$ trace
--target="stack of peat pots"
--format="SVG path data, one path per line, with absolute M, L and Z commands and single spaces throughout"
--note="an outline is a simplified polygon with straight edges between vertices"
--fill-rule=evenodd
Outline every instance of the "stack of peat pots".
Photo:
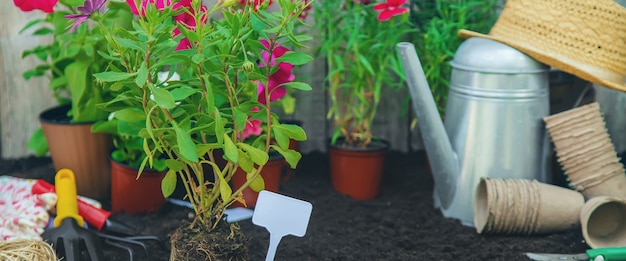
M 618 158 L 605 126 L 598 103 L 592 103 L 580 107 L 544 118 L 546 126 L 554 144 L 558 159 L 566 175 L 570 186 L 573 190 L 532 180 L 482 178 L 476 190 L 475 209 L 475 226 L 478 233 L 525 234 L 550 233 L 581 227 L 583 235 L 588 245 L 593 248 L 604 247 L 626 247 L 626 177 L 623 166 Z
M 581 107 L 544 118 L 546 125 L 554 143 L 559 162 L 565 172 L 570 186 L 584 195 L 588 199 L 598 196 L 613 196 L 619 198 L 626 198 L 626 179 L 623 166 L 617 156 L 604 122 L 598 103 L 592 103 Z
M 598 103 L 592 103 L 581 107 L 544 118 L 546 125 L 554 143 L 559 162 L 567 176 L 570 187 L 582 193 L 587 201 L 580 212 L 580 222 L 583 236 L 589 246 L 593 248 L 604 247 L 626 247 L 626 177 L 623 166 L 616 154 L 615 149 L 611 141 Z

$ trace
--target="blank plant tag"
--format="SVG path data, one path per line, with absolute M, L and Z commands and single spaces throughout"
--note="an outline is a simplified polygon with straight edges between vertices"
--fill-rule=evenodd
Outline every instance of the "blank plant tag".
M 270 232 L 270 243 L 266 257 L 266 261 L 274 260 L 275 253 L 278 245 L 283 236 L 288 235 L 292 235 L 300 237 L 304 236 L 306 232 L 312 210 L 312 205 L 308 202 L 296 199 L 272 192 L 263 189 L 258 196 L 257 202 L 252 219 L 252 222 L 256 225 L 264 227 Z

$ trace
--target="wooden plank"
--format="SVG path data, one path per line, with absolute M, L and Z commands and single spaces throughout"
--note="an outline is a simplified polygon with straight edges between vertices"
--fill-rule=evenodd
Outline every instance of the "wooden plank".
M 38 114 L 43 110 L 54 105 L 55 101 L 51 96 L 46 78 L 32 79 L 27 81 L 22 78 L 22 73 L 38 64 L 35 59 L 31 58 L 25 60 L 20 57 L 24 50 L 31 48 L 48 39 L 36 38 L 26 33 L 19 35 L 19 31 L 29 20 L 45 16 L 44 12 L 36 11 L 28 13 L 23 12 L 13 5 L 13 1 L 0 1 L 0 131 L 1 137 L 0 142 L 1 146 L 0 157 L 5 158 L 12 158 L 21 157 L 32 154 L 26 147 L 28 140 L 33 132 L 40 127 L 38 120 Z

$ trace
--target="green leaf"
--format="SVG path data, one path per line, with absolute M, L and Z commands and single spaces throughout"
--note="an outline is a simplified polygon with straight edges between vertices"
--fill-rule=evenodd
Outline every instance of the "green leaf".
M 136 75 L 138 73 L 136 73 L 114 72 L 111 71 L 107 72 L 95 73 L 94 76 L 98 79 L 105 82 L 115 82 L 123 80 L 128 79 Z
M 228 134 L 224 133 L 223 135 L 224 143 L 224 151 L 226 158 L 235 163 L 239 162 L 238 161 L 238 156 L 239 156 L 237 147 L 235 145 L 231 139 Z
M 168 90 L 160 88 L 151 88 L 153 94 L 154 100 L 160 108 L 161 107 L 167 109 L 172 109 L 176 106 L 174 98 L 170 92 Z
M 170 169 L 166 174 L 161 183 L 161 187 L 163 196 L 167 198 L 172 195 L 175 190 L 177 181 L 176 172 Z
M 277 62 L 284 62 L 289 63 L 295 65 L 302 65 L 307 63 L 313 60 L 311 56 L 301 52 L 297 52 L 289 51 L 276 59 Z
M 18 32 L 20 34 L 27 30 L 33 26 L 42 22 L 46 20 L 44 19 L 34 19 L 30 21 Z
M 184 170 L 183 169 L 183 163 L 182 163 L 179 161 L 172 159 L 167 159 L 165 162 L 167 167 L 171 170 L 176 172 Z
M 238 108 L 233 108 L 234 119 L 234 123 L 235 123 L 239 130 L 243 130 L 246 124 L 247 118 L 248 120 L 248 115 L 244 112 L 242 111 Z
M 199 93 L 200 91 L 191 87 L 187 86 L 181 86 L 181 87 L 173 89 L 171 92 L 172 95 L 175 101 L 179 101 L 184 99 L 196 93 Z
M 228 182 L 226 182 L 223 176 L 221 173 L 216 176 L 218 176 L 220 181 L 219 188 L 221 197 L 223 201 L 229 201 L 232 195 L 232 190 Z
M 275 125 L 274 124 L 273 129 L 284 133 L 290 138 L 299 141 L 304 141 L 307 139 L 306 132 L 300 126 L 292 124 L 278 124 L 280 125 Z
M 192 62 L 196 64 L 198 64 L 202 63 L 205 58 L 203 54 L 199 53 L 194 55 L 191 57 Z
M 128 108 L 117 111 L 114 115 L 117 119 L 128 122 L 143 121 L 147 120 L 146 119 L 146 114 L 141 110 L 137 108 Z
M 282 148 L 288 148 L 289 146 L 290 140 L 289 138 L 281 129 L 277 128 L 272 128 L 272 130 L 274 134 L 274 138 L 279 146 Z
M 290 167 L 295 169 L 298 163 L 302 156 L 299 152 L 292 150 L 285 150 L 279 147 L 280 146 L 271 145 L 271 148 L 275 150 L 282 155 L 287 162 L 290 166 Z
M 129 49 L 140 50 L 138 51 L 143 51 L 143 48 L 139 46 L 136 42 L 125 38 L 117 37 L 113 37 L 114 41 L 122 47 Z
M 106 119 L 109 113 L 96 108 L 96 105 L 102 103 L 103 99 L 98 88 L 95 87 L 94 79 L 91 75 L 89 69 L 92 63 L 88 60 L 76 60 L 65 67 L 64 72 L 71 95 L 72 115 L 72 120 L 75 122 L 92 122 L 98 120 Z
M 298 35 L 293 37 L 299 42 L 308 41 L 313 39 L 314 38 L 308 35 Z
M 239 155 L 238 162 L 239 166 L 242 170 L 246 172 L 250 172 L 254 170 L 254 164 L 250 157 L 245 153 L 242 151 L 238 151 Z
M 94 123 L 90 130 L 93 132 L 100 133 L 117 134 L 117 120 L 114 120 L 110 121 L 101 121 Z
M 289 82 L 284 84 L 283 84 L 280 86 L 287 87 L 297 89 L 305 91 L 309 91 L 313 89 L 312 88 L 309 84 L 302 82 Z
M 261 175 L 259 175 L 250 183 L 249 188 L 256 192 L 258 192 L 264 189 L 265 188 L 265 184 L 263 179 Z M 247 180 L 249 180 L 253 177 L 253 173 L 247 173 L 246 176 Z
M 258 165 L 265 165 L 269 159 L 269 157 L 267 153 L 263 150 L 257 148 L 246 143 L 241 142 L 241 143 L 236 144 L 240 147 L 250 155 L 252 161 Z
M 224 135 L 226 135 L 224 129 L 224 124 L 222 120 L 221 116 L 218 109 L 214 107 L 215 123 L 215 134 L 224 133 Z M 221 144 L 221 143 L 225 142 L 222 140 L 224 139 L 222 135 L 216 135 L 217 142 Z
M 76 7 L 81 6 L 84 4 L 84 1 L 80 0 L 60 0 L 60 2 L 70 6 Z
M 268 38 L 267 33 L 263 30 L 265 30 L 266 25 L 256 12 L 252 12 L 251 17 L 250 15 L 250 20 L 252 27 L 254 30 L 255 31 L 261 35 L 261 37 L 266 39 Z
M 148 70 L 145 62 L 142 62 L 142 63 L 137 73 L 137 77 L 135 78 L 135 82 L 139 87 L 143 87 L 147 81 L 148 77 Z
M 40 128 L 33 133 L 28 142 L 27 147 L 35 152 L 36 157 L 41 157 L 45 155 L 48 151 L 48 147 L 43 130 Z
M 179 149 L 181 156 L 186 159 L 193 162 L 198 162 L 198 155 L 196 154 L 195 145 L 189 134 L 184 130 L 178 126 L 174 121 L 172 124 L 176 134 L 176 139 Z
M 40 28 L 34 32 L 33 31 L 33 35 L 46 35 L 51 34 L 55 31 L 53 29 L 45 27 L 41 27 L 43 28 Z

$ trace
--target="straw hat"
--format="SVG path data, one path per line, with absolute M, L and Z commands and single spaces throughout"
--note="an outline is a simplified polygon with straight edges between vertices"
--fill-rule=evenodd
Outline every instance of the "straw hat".
M 459 33 L 460 38 L 480 37 L 498 41 L 508 45 L 532 57 L 538 61 L 566 72 L 577 76 L 582 79 L 614 89 L 626 92 L 626 8 L 610 0 L 508 0 L 501 14 L 488 35 L 461 29 Z

